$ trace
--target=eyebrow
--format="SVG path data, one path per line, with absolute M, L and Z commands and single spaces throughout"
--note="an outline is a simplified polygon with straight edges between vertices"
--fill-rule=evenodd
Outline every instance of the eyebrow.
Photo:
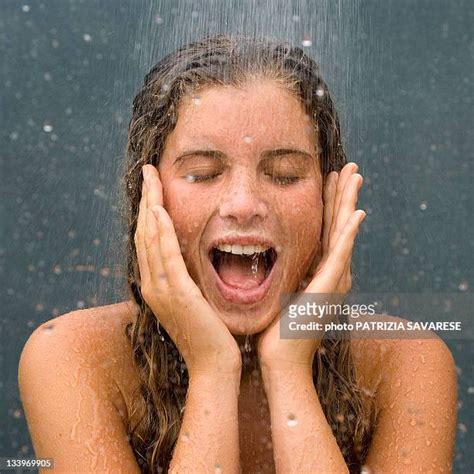
M 269 159 L 287 155 L 294 155 L 294 154 L 302 156 L 307 159 L 313 160 L 316 158 L 309 153 L 301 150 L 288 148 L 280 148 L 276 149 L 268 150 L 262 153 L 262 157 L 265 159 Z M 209 157 L 214 159 L 219 160 L 225 161 L 226 155 L 220 151 L 214 150 L 191 150 L 182 154 L 176 158 L 173 164 L 175 165 L 183 161 L 187 158 L 191 156 L 196 156 L 196 155 Z

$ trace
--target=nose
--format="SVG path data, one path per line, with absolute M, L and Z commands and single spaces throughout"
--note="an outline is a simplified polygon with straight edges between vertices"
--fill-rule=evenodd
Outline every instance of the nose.
M 219 214 L 222 219 L 229 220 L 242 226 L 255 224 L 264 220 L 268 215 L 269 207 L 261 188 L 253 177 L 245 173 L 238 173 L 225 188 L 219 209 Z

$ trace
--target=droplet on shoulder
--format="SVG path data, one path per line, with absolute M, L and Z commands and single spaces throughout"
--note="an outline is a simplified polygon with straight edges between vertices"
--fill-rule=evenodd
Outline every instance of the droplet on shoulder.
M 293 414 L 289 414 L 287 420 L 287 422 L 288 426 L 293 427 L 297 426 L 298 422 L 298 421 L 295 415 Z

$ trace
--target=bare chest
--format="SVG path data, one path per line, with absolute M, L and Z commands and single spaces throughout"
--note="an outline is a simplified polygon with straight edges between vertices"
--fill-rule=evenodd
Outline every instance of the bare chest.
M 239 398 L 239 438 L 241 467 L 243 473 L 261 474 L 274 473 L 275 469 L 272 444 L 270 415 L 267 398 L 258 379 L 252 384 L 242 386 Z

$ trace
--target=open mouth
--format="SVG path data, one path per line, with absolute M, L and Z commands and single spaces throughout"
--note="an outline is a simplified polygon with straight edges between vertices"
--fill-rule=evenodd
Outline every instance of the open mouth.
M 218 286 L 226 299 L 237 302 L 255 302 L 263 298 L 266 294 L 269 288 L 273 268 L 277 259 L 277 254 L 274 248 L 262 245 L 240 245 L 220 244 L 210 250 L 209 257 L 213 267 L 218 277 Z

